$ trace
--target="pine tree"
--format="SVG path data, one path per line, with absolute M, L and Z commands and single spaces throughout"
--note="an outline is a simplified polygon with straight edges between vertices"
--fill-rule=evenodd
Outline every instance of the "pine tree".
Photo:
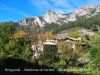
M 93 25 L 92 28 L 93 31 L 98 31 L 97 27 L 95 26 L 97 25 Z

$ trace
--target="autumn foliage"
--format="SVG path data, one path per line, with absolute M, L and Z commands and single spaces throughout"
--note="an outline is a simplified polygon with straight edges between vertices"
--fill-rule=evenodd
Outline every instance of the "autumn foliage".
M 70 37 L 74 38 L 78 38 L 79 36 L 78 29 L 79 28 L 75 27 L 74 31 L 70 33 Z
M 38 41 L 43 41 L 54 38 L 54 34 L 53 36 L 52 31 L 47 31 L 49 32 L 41 33 L 34 35 L 35 36 L 36 36 Z
M 12 34 L 10 38 L 24 38 L 26 35 L 27 34 L 23 31 L 17 31 L 19 32 L 15 32 L 13 35 Z

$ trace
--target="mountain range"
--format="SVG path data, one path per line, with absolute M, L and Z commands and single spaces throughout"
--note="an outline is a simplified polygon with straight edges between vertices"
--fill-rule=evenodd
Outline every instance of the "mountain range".
M 47 24 L 55 23 L 61 25 L 67 23 L 71 21 L 75 21 L 79 19 L 88 18 L 89 18 L 96 15 L 100 14 L 100 5 L 96 6 L 90 5 L 86 5 L 86 6 L 79 8 L 72 12 L 68 14 L 62 14 L 56 11 L 48 10 L 45 15 L 44 15 L 40 17 L 36 16 L 31 18 L 25 18 L 18 22 L 20 26 L 21 25 L 26 25 L 24 26 L 28 25 L 31 25 L 43 27 Z

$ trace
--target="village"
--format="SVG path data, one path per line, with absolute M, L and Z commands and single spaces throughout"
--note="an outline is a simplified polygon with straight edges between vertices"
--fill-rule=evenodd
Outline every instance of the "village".
M 64 41 L 68 43 L 69 47 L 70 45 L 73 50 L 77 47 L 76 43 L 79 42 L 80 42 L 80 44 L 83 48 L 85 45 L 86 44 L 82 41 L 82 37 L 76 38 L 67 37 L 65 38 L 56 38 L 48 40 L 47 40 L 44 42 L 39 42 L 36 44 L 32 44 L 33 58 L 37 58 L 36 59 L 40 56 L 40 52 L 43 51 L 44 51 L 44 47 L 47 45 L 55 46 L 57 48 L 58 47 L 58 43 L 64 42 Z M 58 54 L 61 53 L 61 52 L 57 50 Z

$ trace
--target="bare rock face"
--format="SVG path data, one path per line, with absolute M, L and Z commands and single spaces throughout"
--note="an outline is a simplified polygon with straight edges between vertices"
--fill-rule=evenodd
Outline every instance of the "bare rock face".
M 43 27 L 45 23 L 45 21 L 41 18 L 43 17 L 37 17 L 37 16 L 33 18 L 26 18 L 22 19 L 19 23 L 21 25 L 36 25 L 34 26 L 40 25 L 38 26 Z
M 34 16 L 36 17 L 30 18 L 26 18 L 22 19 L 19 23 L 21 25 L 37 25 L 35 26 L 39 25 L 41 27 L 45 27 L 43 26 L 47 23 L 51 24 L 49 23 L 56 23 L 60 25 L 65 24 L 63 23 L 68 23 L 70 21 L 75 21 L 81 17 L 87 18 L 100 14 L 100 6 L 87 5 L 83 7 L 75 10 L 75 11 L 69 14 L 62 14 L 56 11 L 54 11 L 48 10 L 44 16 L 40 17 Z
M 43 17 L 44 20 L 48 23 L 52 23 L 53 22 L 58 24 L 62 24 L 61 21 L 63 22 L 67 22 L 66 16 L 67 18 L 67 16 L 55 11 L 49 11 L 51 10 L 47 11 L 46 13 Z

